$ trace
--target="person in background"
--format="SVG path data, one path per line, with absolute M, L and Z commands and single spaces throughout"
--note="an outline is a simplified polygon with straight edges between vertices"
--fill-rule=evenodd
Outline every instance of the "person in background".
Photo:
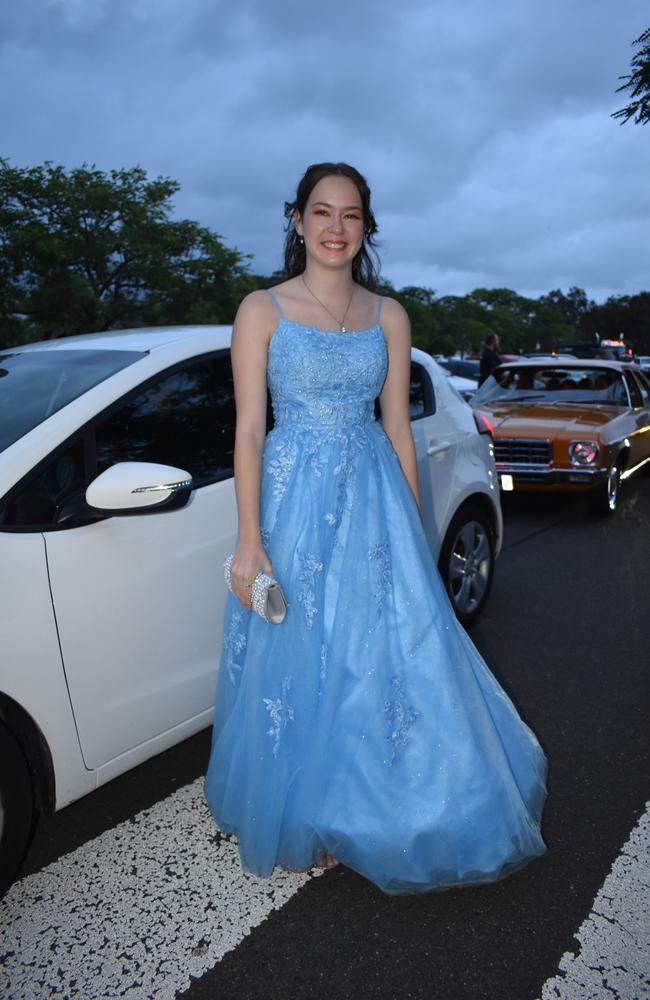
M 491 372 L 500 362 L 500 358 L 499 353 L 500 347 L 498 338 L 496 334 L 491 333 L 485 339 L 480 358 L 479 387 L 487 379 Z

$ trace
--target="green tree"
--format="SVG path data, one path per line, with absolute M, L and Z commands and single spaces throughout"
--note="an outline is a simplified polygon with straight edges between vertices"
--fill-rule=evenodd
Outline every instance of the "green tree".
M 561 318 L 563 323 L 577 329 L 583 327 L 587 316 L 594 305 L 593 301 L 589 300 L 583 289 L 572 286 L 565 295 L 559 288 L 540 297 L 539 301 L 554 310 Z
M 141 167 L 103 172 L 85 165 L 70 171 L 50 163 L 21 170 L 0 159 L 0 345 L 133 325 L 185 322 L 231 322 L 241 296 L 252 286 L 244 255 L 224 246 L 217 234 L 191 220 L 171 220 L 172 198 L 180 186 L 168 177 L 149 180 Z
M 631 61 L 632 73 L 618 78 L 627 81 L 617 88 L 616 92 L 628 90 L 632 100 L 627 106 L 613 113 L 612 117 L 622 119 L 621 125 L 633 117 L 636 124 L 646 124 L 650 119 L 650 28 L 647 28 L 632 44 L 640 47 Z

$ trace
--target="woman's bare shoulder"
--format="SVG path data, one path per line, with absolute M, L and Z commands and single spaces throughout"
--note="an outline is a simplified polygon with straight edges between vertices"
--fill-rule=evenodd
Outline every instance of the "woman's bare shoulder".
M 382 328 L 387 336 L 398 337 L 410 337 L 410 323 L 408 315 L 403 306 L 395 299 L 388 297 L 382 297 L 381 320 Z
M 278 316 L 277 310 L 270 295 L 266 290 L 260 289 L 249 293 L 240 303 L 235 319 L 235 330 L 239 332 L 244 331 L 250 331 L 259 335 L 263 335 L 269 340 L 277 324 Z

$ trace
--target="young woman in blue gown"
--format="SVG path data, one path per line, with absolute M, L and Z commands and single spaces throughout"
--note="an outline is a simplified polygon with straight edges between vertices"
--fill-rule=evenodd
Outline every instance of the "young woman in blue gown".
M 455 617 L 426 541 L 420 517 L 416 460 L 409 415 L 410 331 L 407 314 L 395 300 L 375 296 L 370 251 L 376 226 L 366 180 L 346 163 L 310 166 L 287 207 L 286 280 L 269 292 L 255 291 L 240 304 L 233 329 L 232 355 L 237 411 L 235 479 L 239 532 L 231 569 L 234 594 L 228 594 L 217 688 L 212 752 L 204 790 L 216 821 L 222 831 L 236 834 L 243 869 L 264 877 L 277 866 L 294 871 L 343 863 L 391 894 L 423 892 L 497 880 L 545 851 L 539 825 L 545 796 L 546 760 L 534 733 L 525 725 Z M 251 611 L 251 583 L 260 569 L 278 578 L 289 604 L 281 625 L 271 625 Z M 266 435 L 267 385 L 273 402 L 274 428 Z M 380 397 L 381 424 L 375 419 L 375 398 Z

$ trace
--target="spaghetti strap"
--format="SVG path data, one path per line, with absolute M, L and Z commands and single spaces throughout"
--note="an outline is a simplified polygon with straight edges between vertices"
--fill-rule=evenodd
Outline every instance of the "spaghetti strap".
M 383 297 L 378 295 L 377 296 L 377 308 L 376 312 L 375 325 L 378 325 L 380 321 L 380 318 L 383 301 Z
M 284 316 L 280 305 L 276 295 L 274 291 L 270 288 L 267 290 L 273 301 L 277 311 L 280 319 L 284 320 Z

